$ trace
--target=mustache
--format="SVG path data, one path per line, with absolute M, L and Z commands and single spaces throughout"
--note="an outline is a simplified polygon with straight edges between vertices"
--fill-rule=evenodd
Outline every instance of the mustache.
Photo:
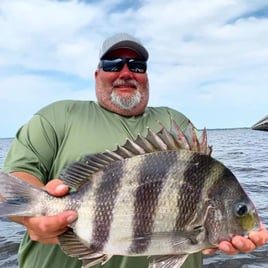
M 128 85 L 129 85 L 133 86 L 137 88 L 138 86 L 138 82 L 136 80 L 132 79 L 119 79 L 113 82 L 113 87 Z

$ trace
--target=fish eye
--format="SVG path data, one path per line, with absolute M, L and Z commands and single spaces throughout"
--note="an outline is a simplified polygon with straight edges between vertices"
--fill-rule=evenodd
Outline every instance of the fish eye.
M 235 214 L 239 217 L 241 217 L 247 214 L 248 214 L 249 210 L 247 204 L 243 203 L 238 203 L 240 204 L 236 204 L 235 209 Z

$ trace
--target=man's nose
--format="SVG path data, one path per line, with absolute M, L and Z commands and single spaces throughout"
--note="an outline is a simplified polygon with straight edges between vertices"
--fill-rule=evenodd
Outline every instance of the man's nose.
M 125 63 L 121 71 L 120 72 L 120 78 L 129 78 L 131 77 L 132 79 L 133 75 L 133 72 L 130 71 L 127 65 L 127 63 Z

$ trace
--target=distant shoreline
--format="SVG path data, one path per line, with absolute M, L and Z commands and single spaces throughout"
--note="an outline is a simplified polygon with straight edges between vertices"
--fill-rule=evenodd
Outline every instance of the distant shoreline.
M 236 130 L 243 129 L 251 129 L 251 127 L 235 127 L 231 128 L 231 127 L 229 128 L 206 128 L 207 131 L 211 131 L 222 130 L 234 130 L 238 129 Z M 1 140 L 7 139 L 6 140 L 10 139 L 14 139 L 16 137 L 0 137 L 0 141 Z M 199 129 L 197 130 L 201 131 L 204 129 Z

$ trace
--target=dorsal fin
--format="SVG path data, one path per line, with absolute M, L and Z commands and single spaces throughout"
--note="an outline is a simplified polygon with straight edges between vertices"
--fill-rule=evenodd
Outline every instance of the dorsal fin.
M 158 151 L 175 150 L 182 150 L 180 149 L 188 150 L 204 154 L 210 155 L 212 151 L 212 147 L 207 145 L 207 133 L 205 128 L 202 134 L 201 140 L 198 139 L 196 131 L 191 121 L 189 121 L 184 134 L 180 128 L 175 121 L 176 120 L 171 119 L 171 129 L 169 132 L 163 125 L 161 130 L 157 133 L 153 132 L 149 127 L 148 132 L 146 137 L 139 135 L 135 141 L 127 139 L 127 142 L 122 146 L 118 146 L 114 153 L 124 158 L 129 158 L 138 155 L 146 153 L 150 153 Z
M 160 123 L 159 123 L 162 127 L 160 131 L 156 133 L 149 128 L 146 137 L 139 135 L 135 141 L 128 139 L 124 145 L 118 145 L 116 150 L 113 151 L 107 150 L 103 153 L 91 154 L 83 156 L 80 160 L 71 164 L 61 173 L 60 178 L 70 187 L 76 190 L 87 181 L 91 178 L 93 174 L 103 169 L 113 162 L 118 161 L 138 155 L 159 151 L 176 150 L 189 150 L 205 154 L 211 154 L 211 147 L 207 145 L 207 134 L 205 129 L 204 129 L 201 141 L 197 138 L 195 128 L 189 120 L 185 133 L 183 133 L 175 121 L 176 120 L 171 119 L 171 130 L 169 131 Z
M 112 151 L 107 151 L 103 153 L 91 154 L 83 156 L 80 160 L 72 163 L 65 169 L 60 173 L 60 179 L 63 180 L 66 185 L 75 190 L 77 190 L 87 181 L 92 178 L 92 175 L 101 170 L 102 170 L 111 163 L 119 160 L 123 160 L 124 158 L 118 154 Z

